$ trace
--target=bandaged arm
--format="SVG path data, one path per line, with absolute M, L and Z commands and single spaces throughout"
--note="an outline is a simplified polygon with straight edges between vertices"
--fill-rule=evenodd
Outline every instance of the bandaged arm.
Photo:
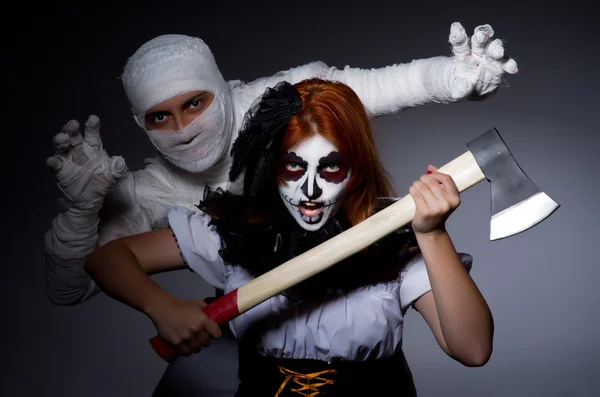
M 51 229 L 45 234 L 46 266 L 45 286 L 47 295 L 52 303 L 62 306 L 80 304 L 101 291 L 85 271 L 84 264 L 86 259 L 98 245 L 103 245 L 117 238 L 148 231 L 166 224 L 166 214 L 169 206 L 165 196 L 172 190 L 172 186 L 168 185 L 158 165 L 151 163 L 145 169 L 134 172 L 128 172 L 107 197 L 100 213 L 95 208 L 83 209 L 71 207 L 53 219 Z
M 267 87 L 272 87 L 284 79 L 292 84 L 314 77 L 323 79 L 338 81 L 348 85 L 355 91 L 372 117 L 382 116 L 395 113 L 405 109 L 431 103 L 448 103 L 455 102 L 451 95 L 450 86 L 453 75 L 453 58 L 440 56 L 431 58 L 414 60 L 406 64 L 396 64 L 380 68 L 364 69 L 347 66 L 343 69 L 329 66 L 322 62 L 315 62 L 279 72 L 271 76 L 258 79 L 249 83 L 244 86 L 243 111 L 247 110 L 253 100 L 263 93 Z
M 271 86 L 284 79 L 293 84 L 305 78 L 315 77 L 342 82 L 351 87 L 361 99 L 370 115 L 374 117 L 395 113 L 404 109 L 432 103 L 451 103 L 466 99 L 470 96 L 483 96 L 493 93 L 502 82 L 504 73 L 515 74 L 519 71 L 515 60 L 506 56 L 503 43 L 501 39 L 490 40 L 495 33 L 490 25 L 481 25 L 475 28 L 473 36 L 469 37 L 461 23 L 455 22 L 451 26 L 448 40 L 452 47 L 453 56 L 440 56 L 423 59 L 417 59 L 405 64 L 396 64 L 380 68 L 364 69 L 347 66 L 343 69 L 330 68 L 321 61 L 278 73 L 269 78 L 257 80 L 260 91 L 255 96 L 261 94 L 265 87 L 260 85 L 266 82 Z
M 453 58 L 440 56 L 431 58 L 414 60 L 410 63 L 393 65 L 375 69 L 364 69 L 347 66 L 341 70 L 334 67 L 329 68 L 326 78 L 344 83 L 351 87 L 357 94 L 372 117 L 382 116 L 395 113 L 404 109 L 432 103 L 448 103 L 457 102 L 452 97 L 450 86 L 453 76 Z

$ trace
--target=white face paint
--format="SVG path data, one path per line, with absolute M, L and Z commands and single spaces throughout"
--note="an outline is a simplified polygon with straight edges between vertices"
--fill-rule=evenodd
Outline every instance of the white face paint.
M 290 148 L 283 157 L 281 173 L 287 184 L 279 186 L 280 195 L 289 211 L 303 229 L 315 231 L 322 227 L 337 211 L 342 205 L 345 192 L 351 173 L 350 168 L 343 163 L 337 147 L 320 135 L 317 134 Z

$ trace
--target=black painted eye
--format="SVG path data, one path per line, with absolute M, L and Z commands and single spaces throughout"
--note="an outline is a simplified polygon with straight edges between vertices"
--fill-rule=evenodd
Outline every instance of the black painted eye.
M 296 179 L 300 177 L 305 173 L 305 169 L 303 165 L 297 162 L 290 161 L 283 164 L 282 175 L 284 179 L 288 180 L 292 180 Z
M 344 181 L 347 177 L 349 172 L 349 168 L 343 164 L 333 163 L 322 166 L 319 172 L 320 177 L 329 182 L 338 183 Z

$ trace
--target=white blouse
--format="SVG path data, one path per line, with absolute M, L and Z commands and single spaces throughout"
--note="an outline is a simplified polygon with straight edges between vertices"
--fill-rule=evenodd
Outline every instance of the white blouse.
M 241 338 L 251 325 L 256 325 L 259 320 L 261 329 L 257 349 L 261 355 L 279 358 L 316 359 L 328 362 L 339 360 L 349 360 L 360 361 L 391 356 L 401 349 L 404 315 L 412 303 L 431 289 L 430 283 L 425 263 L 421 255 L 416 255 L 399 273 L 395 280 L 359 288 L 345 295 L 330 299 L 316 307 L 293 304 L 283 295 L 274 296 L 230 321 L 230 327 L 236 338 Z M 173 230 L 183 256 L 189 267 L 213 287 L 228 293 L 251 281 L 253 277 L 243 268 L 226 263 L 219 255 L 221 241 L 215 227 L 209 224 L 211 218 L 206 214 L 189 210 L 183 207 L 173 207 L 168 214 L 169 225 Z M 470 271 L 473 258 L 467 254 L 459 254 L 464 266 Z

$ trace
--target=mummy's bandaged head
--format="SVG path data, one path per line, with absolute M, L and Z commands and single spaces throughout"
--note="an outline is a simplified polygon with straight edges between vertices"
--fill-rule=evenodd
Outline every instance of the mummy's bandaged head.
M 351 171 L 349 167 L 343 162 L 337 147 L 321 135 L 316 134 L 288 149 L 282 158 L 280 174 L 286 183 L 279 185 L 279 192 L 287 208 L 300 226 L 309 231 L 315 231 L 322 227 L 337 211 L 342 204 Z
M 122 78 L 126 94 L 130 102 L 135 120 L 148 134 L 154 146 L 174 165 L 191 172 L 202 172 L 208 169 L 224 156 L 229 147 L 232 138 L 233 114 L 229 87 L 220 72 L 212 53 L 207 45 L 198 38 L 181 35 L 164 35 L 155 38 L 142 45 L 127 62 Z M 213 103 L 181 131 L 145 130 L 145 114 L 148 109 L 178 95 L 198 90 L 211 92 L 214 96 Z

